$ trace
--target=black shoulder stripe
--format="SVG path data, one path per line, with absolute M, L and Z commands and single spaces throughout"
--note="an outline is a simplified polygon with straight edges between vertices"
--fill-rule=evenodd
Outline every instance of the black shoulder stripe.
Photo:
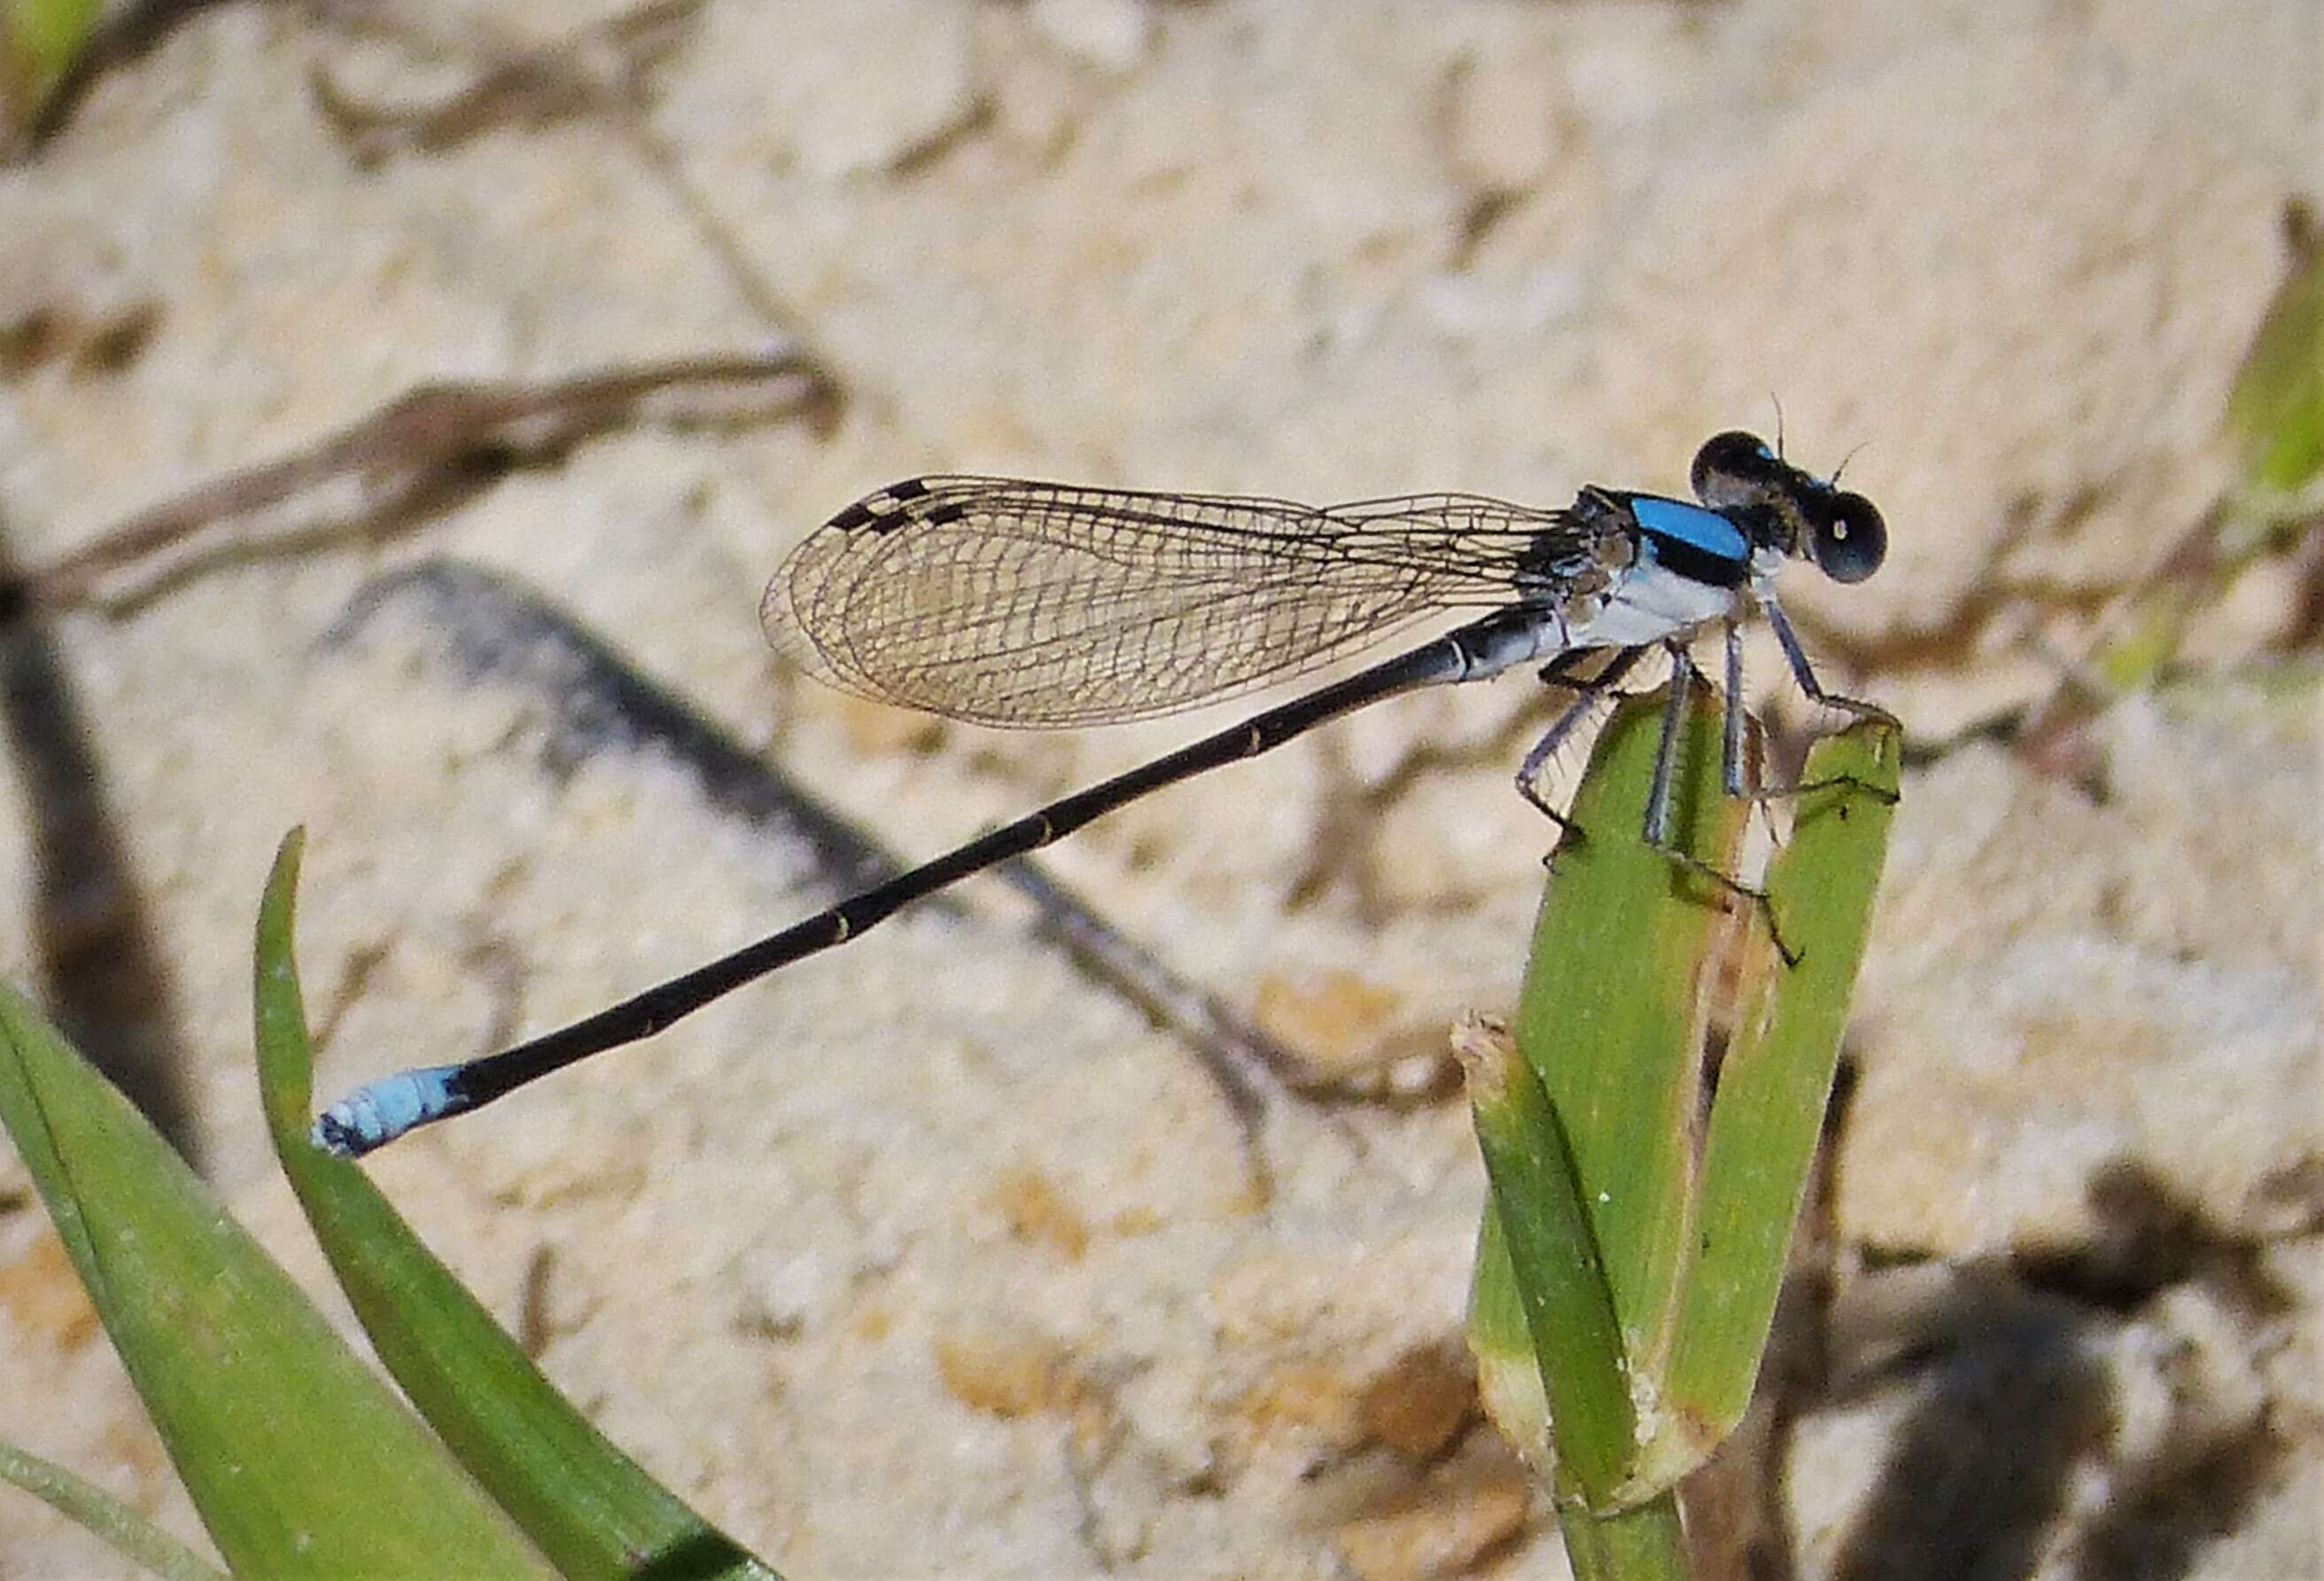
M 1661 567 L 1703 586 L 1730 588 L 1742 586 L 1748 578 L 1749 561 L 1713 553 L 1676 536 L 1655 532 L 1642 527 L 1641 531 L 1653 547 L 1655 562 Z

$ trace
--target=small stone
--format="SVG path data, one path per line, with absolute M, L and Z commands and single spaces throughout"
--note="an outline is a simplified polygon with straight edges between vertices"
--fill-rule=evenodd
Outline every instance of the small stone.
M 1354 1068 L 1367 1073 L 1372 1066 L 1371 1056 L 1400 1003 L 1400 996 L 1347 970 L 1328 970 L 1297 980 L 1271 974 L 1259 981 L 1252 1013 L 1262 1029 L 1301 1055 L 1315 1068 L 1338 1078 Z
M 1344 1522 L 1335 1533 L 1340 1554 L 1363 1581 L 1407 1581 L 1466 1573 L 1484 1556 L 1515 1539 L 1524 1529 L 1532 1506 L 1532 1480 L 1516 1463 L 1496 1454 L 1487 1464 L 1454 1468 L 1458 1475 L 1432 1478 L 1401 1506 Z
M 1048 1178 L 1030 1167 L 1019 1166 L 1005 1170 L 986 1195 L 986 1202 L 1003 1216 L 1013 1236 L 1022 1242 L 1047 1246 L 1061 1254 L 1067 1262 L 1078 1262 L 1086 1254 L 1091 1238 L 1089 1227 Z
M 938 1374 L 946 1391 L 962 1404 L 982 1413 L 1007 1418 L 1026 1417 L 1068 1401 L 1072 1392 L 1062 1351 L 1048 1338 L 1028 1333 L 986 1328 L 938 1336 L 932 1345 Z
M 1368 1385 L 1360 1405 L 1368 1437 L 1398 1453 L 1418 1459 L 1439 1454 L 1451 1442 L 1477 1406 L 1476 1379 L 1467 1356 L 1456 1346 L 1427 1345 L 1407 1351 Z

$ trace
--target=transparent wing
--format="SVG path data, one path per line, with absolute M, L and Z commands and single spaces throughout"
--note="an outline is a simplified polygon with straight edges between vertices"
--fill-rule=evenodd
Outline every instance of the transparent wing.
M 969 476 L 931 476 L 892 485 L 848 507 L 798 546 L 768 586 L 761 615 L 770 642 L 830 683 L 862 695 L 960 719 L 994 725 L 1057 726 L 1117 721 L 1167 713 L 1310 670 L 1432 612 L 1516 601 L 1519 557 L 1544 534 L 1579 536 L 1568 515 L 1458 495 L 1418 495 L 1320 507 L 1267 498 L 1156 494 Z

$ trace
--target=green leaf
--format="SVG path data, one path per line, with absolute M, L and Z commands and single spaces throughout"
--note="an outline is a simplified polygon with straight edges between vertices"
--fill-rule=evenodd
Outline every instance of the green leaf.
M 1744 907 L 1746 927 L 1760 927 L 1755 909 L 1706 876 L 1683 868 L 1639 838 L 1664 722 L 1661 705 L 1646 698 L 1622 705 L 1600 735 L 1569 816 L 1583 834 L 1560 848 L 1521 990 L 1516 1057 L 1471 1037 L 1462 1050 L 1492 1190 L 1480 1234 L 1470 1330 L 1489 1412 L 1537 1465 L 1545 1414 L 1554 1426 L 1556 1503 L 1570 1562 L 1582 1581 L 1683 1578 L 1688 1567 L 1675 1497 L 1667 1486 L 1641 1486 L 1637 1470 L 1654 1406 L 1650 1367 L 1663 1348 L 1684 1252 L 1702 1010 L 1718 939 L 1731 931 L 1730 908 Z M 1716 714 L 1696 692 L 1682 735 L 1671 832 L 1680 847 L 1720 872 L 1731 871 L 1746 809 L 1721 792 Z
M 1503 1029 L 1472 1025 L 1456 1035 L 1482 1153 L 1494 1190 L 1480 1239 L 1480 1267 L 1490 1264 L 1494 1295 L 1471 1301 L 1480 1321 L 1499 1326 L 1487 1344 L 1471 1329 L 1481 1373 L 1499 1373 L 1517 1361 L 1516 1377 L 1485 1379 L 1482 1386 L 1495 1419 L 1538 1466 L 1542 1432 L 1553 1419 L 1558 1428 L 1556 1475 L 1589 1504 L 1605 1503 L 1629 1475 L 1635 1438 L 1625 1354 L 1591 1220 L 1577 1195 L 1575 1167 L 1562 1127 L 1538 1077 Z M 1508 1325 L 1505 1290 L 1513 1292 L 1522 1324 Z
M 276 1151 L 343 1287 L 384 1364 L 461 1462 L 568 1577 L 773 1577 L 776 1572 L 700 1518 L 599 1434 L 544 1378 L 520 1347 L 416 1236 L 355 1164 L 324 1152 L 310 1142 L 311 1060 L 292 949 L 293 906 L 301 838 L 295 832 L 284 841 L 262 904 L 257 938 L 256 995 L 262 1092 Z
M 50 97 L 88 45 L 102 14 L 98 0 L 5 0 L 0 10 L 0 156 L 12 153 L 36 123 Z
M 2324 239 L 2316 235 L 2311 219 L 2310 230 L 2295 238 L 2293 264 L 2255 336 L 2227 402 L 2227 428 L 2242 449 L 2246 488 L 2283 496 L 2296 495 L 2324 472 Z
M 1654 776 L 1664 709 L 1654 698 L 1625 703 L 1600 737 L 1570 815 L 1586 837 L 1559 851 L 1520 998 L 1515 1046 L 1471 1029 L 1460 1042 L 1492 1190 L 1480 1239 L 1470 1329 L 1489 1411 L 1536 1465 L 1554 1428 L 1557 1507 L 1578 1576 L 1676 1576 L 1686 1573 L 1673 1489 L 1730 1430 L 1748 1400 L 1829 1090 L 1868 921 L 1895 787 L 1898 742 L 1892 727 L 1861 726 L 1814 750 L 1788 841 L 1770 866 L 1766 907 L 1702 870 L 1733 874 L 1751 807 L 1723 793 L 1714 700 L 1697 694 L 1678 740 L 1672 837 L 1692 867 L 1647 846 L 1637 834 Z M 1704 1084 L 1709 1031 L 1730 995 L 1741 1009 L 1706 1117 Z M 1770 913 L 1796 964 L 1785 966 L 1769 928 Z
M 1789 840 L 1769 866 L 1766 886 L 1798 963 L 1786 967 L 1767 949 L 1747 954 L 1740 1003 L 1711 1114 L 1693 1223 L 1694 1242 L 1662 1396 L 1692 1426 L 1674 1437 L 1713 1447 L 1731 1431 L 1748 1404 L 1831 1093 L 1893 815 L 1901 744 L 1894 729 L 1865 723 L 1815 745 L 1803 772 L 1803 782 L 1832 781 L 1799 798 Z
M 43 1197 L 60 1237 L 217 1549 L 236 1573 L 286 1577 L 440 1574 L 447 1553 L 478 1574 L 542 1574 L 530 1549 L 269 1257 L 225 1212 L 168 1144 L 19 994 L 0 985 L 0 1113 Z
M 1530 1160 L 1564 1171 L 1569 1185 L 1542 1179 L 1536 1168 L 1508 1179 L 1486 1143 L 1495 1187 L 1484 1245 L 1506 1244 L 1528 1318 L 1556 1310 L 1564 1320 L 1531 1328 L 1563 1473 L 1583 1505 L 1606 1512 L 1632 1498 L 1644 1431 L 1634 1407 L 1665 1349 L 1685 1250 L 1701 1073 L 1702 1022 L 1719 940 L 1736 929 L 1732 911 L 1748 905 L 1706 876 L 1684 869 L 1639 837 L 1664 723 L 1660 701 L 1638 698 L 1621 707 L 1600 735 L 1569 816 L 1583 834 L 1558 850 L 1520 996 L 1516 1040 L 1555 1121 Z M 1707 866 L 1731 872 L 1747 809 L 1721 790 L 1717 711 L 1699 689 L 1687 714 L 1673 788 L 1673 839 Z M 1495 1415 L 1522 1418 L 1533 1404 L 1513 1379 Z M 1601 1301 L 1613 1315 L 1610 1332 L 1578 1316 Z M 1569 1196 L 1584 1220 L 1579 1226 L 1554 1228 Z M 1604 1409 L 1608 1376 L 1621 1382 L 1621 1410 Z M 1498 1303 L 1498 1270 L 1484 1269 L 1482 1292 Z M 1586 1264 L 1568 1249 L 1578 1235 L 1593 1250 Z M 1519 1239 L 1521 1219 L 1546 1221 Z
M 1764 936 L 1765 921 L 1748 902 L 1705 875 L 1687 871 L 1639 837 L 1662 731 L 1662 703 L 1650 698 L 1620 707 L 1600 736 L 1569 815 L 1586 837 L 1560 849 L 1521 991 L 1516 1029 L 1519 1047 L 1539 1075 L 1568 1138 L 1583 1203 L 1598 1239 L 1628 1366 L 1653 1367 L 1665 1354 L 1687 1239 L 1686 1212 L 1694 1170 L 1705 1013 L 1730 933 Z M 1673 839 L 1680 849 L 1717 873 L 1734 873 L 1748 805 L 1725 795 L 1721 782 L 1718 701 L 1699 686 L 1688 709 L 1673 788 Z

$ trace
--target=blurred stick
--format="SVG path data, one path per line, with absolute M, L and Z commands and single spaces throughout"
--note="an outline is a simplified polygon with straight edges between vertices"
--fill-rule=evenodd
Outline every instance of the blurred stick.
M 325 20 L 350 32 L 367 32 L 433 52 L 483 55 L 485 61 L 472 83 L 429 102 L 401 108 L 366 104 L 349 93 L 320 65 L 310 73 L 310 86 L 327 119 L 359 162 L 375 164 L 401 153 L 439 153 L 504 125 L 540 126 L 597 115 L 642 100 L 645 75 L 682 44 L 701 11 L 701 0 L 651 0 L 540 45 L 507 50 L 482 41 L 456 42 L 438 37 L 424 19 L 394 7 L 325 3 L 316 8 Z
M 550 382 L 449 383 L 420 386 L 302 451 L 225 475 L 130 516 L 78 550 L 20 575 L 6 602 L 54 610 L 88 603 L 106 577 L 179 550 L 205 531 L 352 476 L 380 495 L 416 497 L 484 458 L 515 466 L 562 454 L 583 439 L 646 416 L 657 397 L 724 397 L 725 410 L 698 407 L 676 415 L 690 422 L 735 421 L 752 414 L 803 417 L 820 429 L 830 421 L 837 393 L 826 373 L 795 351 L 770 354 L 714 356 L 627 365 Z

